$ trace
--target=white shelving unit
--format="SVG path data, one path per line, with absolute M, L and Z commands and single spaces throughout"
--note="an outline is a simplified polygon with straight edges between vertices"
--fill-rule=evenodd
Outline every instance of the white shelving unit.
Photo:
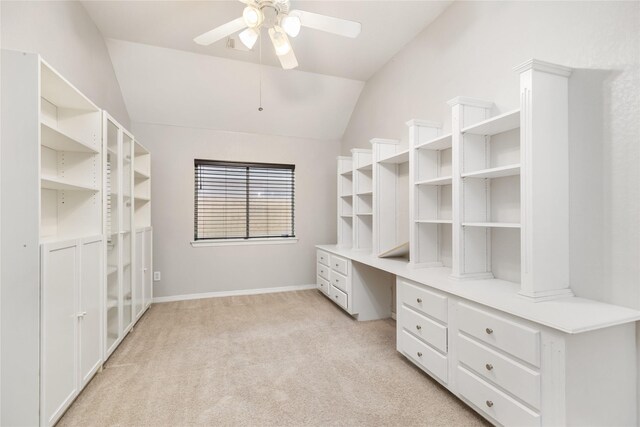
M 135 227 L 138 229 L 151 226 L 151 191 L 150 152 L 142 145 L 136 141 L 134 145 L 134 207 Z
M 348 248 L 352 247 L 353 237 L 353 205 L 354 201 L 353 190 L 353 162 L 351 157 L 341 156 L 338 159 L 337 193 L 338 197 L 337 202 L 337 244 L 342 247 Z
M 134 273 L 133 300 L 133 315 L 136 320 L 142 316 L 151 303 L 152 299 L 152 239 L 151 216 L 151 154 L 143 145 L 135 140 L 134 145 L 134 159 L 133 163 L 134 179 L 134 203 L 135 243 L 135 255 L 132 269 Z
M 452 183 L 453 179 L 452 158 L 452 137 L 450 133 L 443 135 L 439 124 L 427 121 L 414 119 L 408 122 L 411 151 L 411 178 L 410 182 L 411 200 L 411 263 L 412 267 L 452 267 Z
M 371 140 L 373 155 L 373 185 L 374 189 L 373 232 L 373 255 L 380 255 L 409 242 L 409 167 L 410 153 L 407 144 L 397 140 L 376 138 Z
M 1 338 L 3 350 L 2 422 L 8 425 L 54 425 L 103 362 L 102 309 L 104 266 L 101 118 L 101 110 L 38 55 L 2 50 L 2 57 L 2 217 L 2 305 L 0 309 L 2 325 L 11 325 L 11 333 L 3 332 Z
M 373 169 L 372 154 L 371 150 L 359 149 L 352 149 L 353 168 L 353 234 L 352 245 L 353 249 L 370 251 L 372 247 L 373 217 Z

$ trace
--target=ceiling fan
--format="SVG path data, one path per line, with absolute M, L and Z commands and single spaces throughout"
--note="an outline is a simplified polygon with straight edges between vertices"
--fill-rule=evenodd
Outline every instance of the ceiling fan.
M 252 49 L 260 35 L 261 29 L 267 29 L 277 56 L 284 69 L 292 69 L 297 67 L 298 63 L 288 36 L 295 38 L 299 33 L 302 26 L 319 30 L 347 37 L 354 38 L 360 34 L 361 24 L 357 22 L 347 20 L 299 10 L 290 10 L 290 0 L 238 0 L 246 4 L 242 16 L 194 38 L 195 43 L 206 46 L 237 32 L 243 30 L 239 35 L 240 40 L 247 48 Z

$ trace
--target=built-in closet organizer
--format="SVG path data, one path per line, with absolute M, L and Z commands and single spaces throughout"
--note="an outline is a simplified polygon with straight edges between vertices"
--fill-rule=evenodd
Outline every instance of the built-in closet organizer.
M 2 342 L 1 425 L 54 425 L 116 347 L 104 345 L 114 332 L 121 339 L 124 328 L 132 326 L 134 316 L 132 309 L 136 294 L 143 295 L 143 306 L 151 301 L 150 281 L 139 285 L 133 274 L 135 243 L 131 234 L 134 222 L 133 197 L 135 177 L 134 138 L 48 64 L 39 55 L 2 50 L 2 154 L 1 163 L 2 205 L 1 338 Z M 140 207 L 140 228 L 149 234 L 144 237 L 141 263 L 150 269 L 151 240 L 148 185 L 140 187 L 148 208 Z M 149 179 L 148 151 L 139 163 Z
M 372 233 L 364 235 L 355 216 L 347 222 L 347 214 L 363 211 L 359 200 L 346 204 L 344 199 L 363 192 L 358 183 L 367 167 L 367 150 L 352 150 L 352 157 L 339 158 L 338 229 L 338 245 L 317 245 L 324 260 L 338 257 L 348 262 L 351 285 L 349 300 L 355 304 L 350 313 L 369 312 L 365 319 L 386 318 L 394 305 L 397 322 L 397 350 L 495 425 L 637 425 L 637 386 L 636 323 L 640 318 L 639 311 L 573 296 L 569 274 L 569 178 L 568 93 L 570 68 L 531 59 L 516 68 L 520 79 L 519 108 L 495 115 L 493 102 L 460 96 L 448 102 L 451 109 L 451 127 L 416 119 L 408 121 L 408 141 L 372 138 Z M 390 288 L 381 292 L 388 274 L 396 277 L 394 302 Z M 385 258 L 389 253 L 401 254 L 408 235 L 409 256 Z M 324 273 L 331 280 L 331 263 L 318 269 L 319 282 Z M 349 240 L 346 225 L 352 223 L 352 235 Z

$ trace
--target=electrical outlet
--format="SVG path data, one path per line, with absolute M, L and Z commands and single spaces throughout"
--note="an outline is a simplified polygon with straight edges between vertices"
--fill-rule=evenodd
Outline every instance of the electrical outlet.
M 159 271 L 155 271 L 153 276 L 153 280 L 156 281 L 160 281 L 161 279 L 161 272 Z

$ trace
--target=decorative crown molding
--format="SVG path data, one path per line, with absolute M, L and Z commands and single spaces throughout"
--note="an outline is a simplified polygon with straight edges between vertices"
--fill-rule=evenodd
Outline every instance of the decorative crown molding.
M 560 65 L 534 59 L 530 59 L 515 67 L 513 71 L 521 73 L 532 69 L 538 71 L 554 74 L 565 77 L 569 77 L 572 72 L 571 68 Z
M 494 104 L 493 102 L 475 98 L 463 96 L 458 96 L 448 101 L 447 104 L 451 107 L 458 105 L 462 105 L 483 108 L 492 108 Z

